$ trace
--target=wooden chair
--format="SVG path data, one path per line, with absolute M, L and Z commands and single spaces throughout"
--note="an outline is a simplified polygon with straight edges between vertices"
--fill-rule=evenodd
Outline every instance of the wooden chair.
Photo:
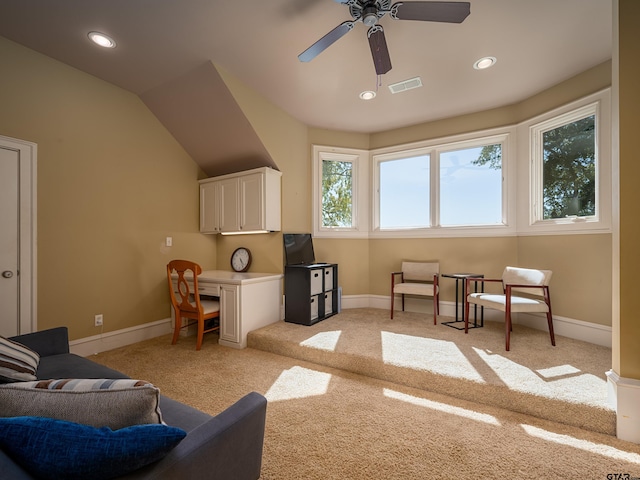
M 175 314 L 175 324 L 172 345 L 176 344 L 181 329 L 197 323 L 197 339 L 196 350 L 200 350 L 202 345 L 204 333 L 218 330 L 220 325 L 205 327 L 205 323 L 215 318 L 219 318 L 220 310 L 219 300 L 201 300 L 198 291 L 198 275 L 202 273 L 201 267 L 196 263 L 185 260 L 173 260 L 167 266 L 167 272 L 171 301 Z M 178 276 L 176 285 L 177 293 L 172 276 L 175 272 Z M 183 317 L 197 322 L 187 322 L 184 326 L 182 321 Z
M 510 350 L 510 336 L 512 329 L 512 323 L 511 314 L 517 312 L 542 312 L 546 314 L 551 341 L 551 345 L 555 346 L 555 340 L 553 326 L 549 287 L 552 272 L 548 270 L 541 270 L 513 267 L 508 266 L 504 271 L 501 279 L 466 278 L 468 293 L 471 281 L 486 282 L 502 282 L 503 293 L 499 294 L 480 292 L 468 294 L 465 300 L 465 333 L 468 333 L 468 321 L 470 304 L 472 304 L 505 312 L 506 352 Z M 526 295 L 514 295 L 514 292 Z
M 438 284 L 439 268 L 439 262 L 402 262 L 402 271 L 391 273 L 391 319 L 393 319 L 394 311 L 394 303 L 395 295 L 401 294 L 402 298 L 402 312 L 405 308 L 405 294 L 423 296 L 433 297 L 434 317 L 434 325 L 437 324 L 437 315 L 439 315 L 439 288 Z M 400 282 L 396 284 L 396 279 L 399 274 Z

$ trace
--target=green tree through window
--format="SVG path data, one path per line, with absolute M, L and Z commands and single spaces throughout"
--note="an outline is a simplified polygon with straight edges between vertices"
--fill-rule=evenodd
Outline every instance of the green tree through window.
M 542 137 L 543 165 L 542 181 L 543 219 L 556 219 L 574 215 L 579 216 L 595 216 L 596 201 L 595 114 L 581 119 L 543 132 Z M 495 170 L 501 168 L 501 152 L 498 144 L 483 147 L 478 159 L 472 162 L 477 165 L 487 165 Z
M 322 160 L 322 223 L 323 227 L 352 227 L 353 223 L 353 166 L 352 162 Z
M 585 216 L 595 215 L 595 115 L 587 117 L 547 131 L 543 133 L 543 219 L 561 218 L 569 215 Z

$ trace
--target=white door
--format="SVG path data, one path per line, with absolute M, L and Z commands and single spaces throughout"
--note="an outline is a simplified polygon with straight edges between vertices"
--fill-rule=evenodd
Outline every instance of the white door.
M 19 151 L 4 148 L 0 148 L 0 226 L 0 279 L 0 335 L 9 336 L 17 335 L 19 331 L 19 293 L 18 274 L 19 220 L 18 216 L 19 208 L 18 186 L 19 172 Z
M 36 330 L 36 282 L 35 267 L 36 209 L 35 205 L 36 153 L 36 145 L 31 143 L 0 136 L 0 335 L 7 336 L 28 333 Z

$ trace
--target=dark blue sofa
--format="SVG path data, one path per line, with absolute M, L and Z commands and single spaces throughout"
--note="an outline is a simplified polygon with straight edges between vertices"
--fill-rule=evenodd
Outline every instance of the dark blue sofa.
M 168 425 L 175 426 L 187 431 L 187 436 L 165 457 L 161 460 L 120 478 L 125 479 L 204 479 L 253 480 L 260 478 L 267 402 L 263 396 L 255 392 L 251 392 L 216 416 L 212 416 L 161 395 L 160 403 L 163 419 Z M 68 332 L 65 326 L 11 338 L 25 345 L 39 353 L 41 357 L 37 373 L 38 379 L 61 378 L 129 378 L 124 374 L 69 352 Z M 0 476 L 4 479 L 33 479 L 0 449 Z

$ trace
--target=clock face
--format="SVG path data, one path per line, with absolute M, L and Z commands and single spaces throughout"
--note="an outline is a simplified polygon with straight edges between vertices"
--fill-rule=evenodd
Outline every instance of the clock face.
M 234 271 L 239 272 L 245 272 L 249 269 L 251 262 L 251 254 L 249 250 L 245 247 L 241 247 L 236 249 L 233 253 L 231 257 L 231 266 Z

